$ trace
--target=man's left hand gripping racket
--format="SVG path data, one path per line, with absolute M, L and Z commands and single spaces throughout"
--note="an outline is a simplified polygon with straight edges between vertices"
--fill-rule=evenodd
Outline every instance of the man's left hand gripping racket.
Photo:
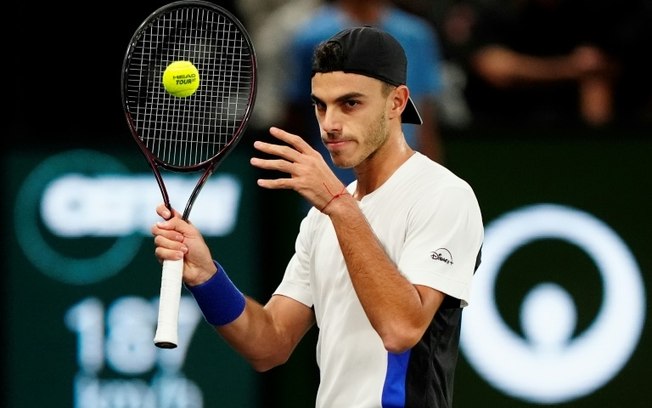
M 188 200 L 182 218 L 187 221 L 194 202 L 202 187 L 218 165 L 236 145 L 243 135 L 254 104 L 256 92 L 256 56 L 251 40 L 244 26 L 228 11 L 207 1 L 184 1 L 172 2 L 156 10 L 141 24 L 133 36 L 126 52 L 122 72 L 122 99 L 127 121 L 134 138 L 151 167 L 162 194 L 165 205 L 171 208 L 169 197 L 161 174 L 160 168 L 176 172 L 204 171 Z M 183 260 L 163 262 L 158 320 L 154 343 L 161 348 L 173 348 L 177 346 L 178 317 L 182 282 Z

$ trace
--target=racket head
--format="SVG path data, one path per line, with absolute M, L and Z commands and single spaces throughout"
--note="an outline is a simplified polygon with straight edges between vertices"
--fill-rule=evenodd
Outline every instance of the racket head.
M 224 158 L 237 144 L 245 132 L 255 101 L 257 73 L 256 53 L 249 35 L 242 23 L 229 11 L 211 2 L 182 0 L 164 5 L 149 15 L 133 34 L 123 61 L 121 84 L 123 107 L 131 133 L 152 166 L 156 165 L 174 171 L 194 171 L 211 166 Z M 199 74 L 199 87 L 190 97 L 176 97 L 166 91 L 162 79 L 166 68 L 174 61 L 189 61 L 196 67 Z

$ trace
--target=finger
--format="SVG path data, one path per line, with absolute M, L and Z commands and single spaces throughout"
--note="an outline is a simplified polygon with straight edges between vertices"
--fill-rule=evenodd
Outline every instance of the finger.
M 153 236 L 162 236 L 170 240 L 181 242 L 185 239 L 183 233 L 174 228 L 170 222 L 165 221 L 157 223 L 151 228 L 151 232 Z
M 298 151 L 302 153 L 312 150 L 310 146 L 303 138 L 299 136 L 285 131 L 279 128 L 275 127 L 270 127 L 269 133 L 276 138 L 292 146 Z
M 156 212 L 161 218 L 165 219 L 169 219 L 171 215 L 171 214 L 169 210 L 165 205 L 166 204 L 159 204 L 156 208 Z
M 275 160 L 256 158 L 255 157 L 250 159 L 250 164 L 256 167 L 266 170 L 274 170 L 287 173 L 291 173 L 291 163 L 286 160 L 277 159 Z
M 173 219 L 163 221 L 159 221 L 154 224 L 152 228 L 152 231 L 154 235 L 159 235 L 165 233 L 165 231 L 171 231 L 175 232 L 176 228 L 176 223 L 174 222 L 175 218 L 171 218 Z
M 174 217 L 167 220 L 157 222 L 153 225 L 151 230 L 153 235 L 162 235 L 178 241 L 183 241 L 185 236 L 193 236 L 195 233 L 195 229 L 185 221 L 178 217 Z
M 185 246 L 184 242 L 184 237 L 180 234 L 174 231 L 163 231 L 154 237 L 154 242 L 157 247 L 163 247 L 168 249 L 179 250 L 184 250 Z
M 260 141 L 256 141 L 253 146 L 259 151 L 270 155 L 279 157 L 286 160 L 286 161 L 293 162 L 300 160 L 301 154 L 298 150 L 290 146 L 284 145 L 272 144 Z
M 176 231 L 169 231 L 163 230 L 155 236 L 154 241 L 157 254 L 160 254 L 163 258 L 172 259 L 168 257 L 172 256 L 179 260 L 188 250 L 187 246 L 183 243 L 184 237 Z
M 184 258 L 185 251 L 179 250 L 173 250 L 163 247 L 156 247 L 155 254 L 156 258 L 162 261 L 165 260 L 180 260 Z
M 172 211 L 163 203 L 162 203 L 157 206 L 156 211 L 158 215 L 162 218 L 167 220 L 173 217 L 180 217 L 180 212 L 179 214 L 176 210 L 172 209 Z
M 257 185 L 263 188 L 270 189 L 293 189 L 293 180 L 288 178 L 281 178 L 277 179 L 257 179 Z

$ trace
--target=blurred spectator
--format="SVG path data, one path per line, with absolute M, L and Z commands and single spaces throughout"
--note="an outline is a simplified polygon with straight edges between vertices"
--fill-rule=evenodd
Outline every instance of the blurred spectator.
M 520 0 L 494 1 L 476 7 L 477 14 L 468 56 L 469 83 L 467 89 L 467 100 L 476 118 L 486 123 L 501 121 L 508 123 L 530 123 L 536 125 L 566 125 L 581 124 L 597 128 L 610 124 L 615 120 L 617 94 L 627 56 L 623 49 L 628 21 L 623 17 L 632 16 L 631 9 L 611 0 Z
M 439 101 L 440 124 L 444 127 L 451 129 L 463 129 L 468 127 L 472 124 L 473 116 L 466 101 L 465 91 L 467 83 L 466 60 L 472 37 L 472 32 L 476 19 L 476 1 L 491 1 L 487 0 L 395 0 L 396 5 L 410 13 L 422 16 L 431 22 L 439 35 L 442 59 L 442 79 L 443 87 Z
M 407 141 L 413 148 L 439 162 L 443 161 L 443 151 L 437 117 L 437 99 L 442 89 L 439 42 L 435 31 L 427 20 L 399 9 L 392 2 L 384 0 L 335 0 L 326 2 L 314 11 L 311 17 L 299 26 L 289 47 L 289 64 L 286 68 L 292 71 L 292 80 L 288 82 L 287 129 L 311 139 L 311 143 L 329 157 L 320 140 L 319 131 L 310 99 L 311 59 L 312 52 L 316 45 L 344 28 L 360 25 L 370 25 L 378 27 L 392 34 L 404 47 L 409 61 L 407 79 L 413 101 L 417 104 L 423 120 L 423 125 L 406 125 L 404 128 Z M 345 182 L 352 180 L 352 170 L 335 169 L 339 177 Z
M 235 4 L 238 11 L 243 17 L 248 30 L 252 35 L 260 27 L 265 24 L 270 15 L 280 8 L 288 4 L 299 5 L 303 1 L 291 0 L 232 0 Z
M 313 12 L 324 0 L 271 0 L 264 2 L 257 0 L 237 0 L 239 9 L 243 15 L 256 50 L 258 67 L 257 92 L 256 104 L 252 113 L 251 127 L 266 134 L 270 125 L 278 125 L 285 115 L 284 102 L 284 84 L 291 80 L 291 73 L 288 69 L 288 61 L 287 48 L 295 32 L 300 25 L 311 16 Z
M 466 102 L 472 121 L 456 121 L 462 124 L 472 122 L 485 126 L 492 123 L 546 125 L 578 124 L 587 128 L 599 128 L 605 125 L 636 126 L 652 122 L 652 59 L 646 55 L 652 40 L 652 1 L 645 0 L 494 0 L 396 0 L 401 6 L 430 20 L 439 32 L 447 73 L 454 73 L 444 82 L 450 89 L 444 92 L 444 106 L 462 106 Z M 461 87 L 466 97 L 459 103 Z

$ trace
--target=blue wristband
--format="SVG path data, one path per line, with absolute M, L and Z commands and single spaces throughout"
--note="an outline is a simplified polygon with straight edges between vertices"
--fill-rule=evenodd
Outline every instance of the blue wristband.
M 191 292 L 202 312 L 206 321 L 214 326 L 221 326 L 230 323 L 240 316 L 244 310 L 246 302 L 244 296 L 232 282 L 220 264 L 214 261 L 218 271 L 207 281 L 197 286 L 185 286 Z

